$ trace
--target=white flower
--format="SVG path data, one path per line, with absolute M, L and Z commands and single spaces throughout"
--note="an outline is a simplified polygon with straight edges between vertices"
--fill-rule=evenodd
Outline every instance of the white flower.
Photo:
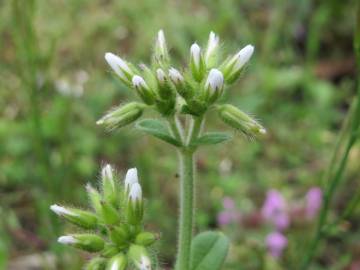
M 161 28 L 158 32 L 157 39 L 157 45 L 159 49 L 160 49 L 162 53 L 165 53 L 167 49 L 166 46 L 166 42 L 164 32 Z
M 219 38 L 214 32 L 210 32 L 207 48 L 205 55 L 205 61 L 207 64 L 209 60 L 217 48 L 219 44 Z
M 178 83 L 184 81 L 184 79 L 180 72 L 176 69 L 172 67 L 172 68 L 169 69 L 169 76 L 171 80 L 175 83 Z
M 235 61 L 234 67 L 234 71 L 232 72 L 235 72 L 242 68 L 249 60 L 251 57 L 254 51 L 254 46 L 250 45 L 247 45 L 236 54 L 230 62 L 230 63 L 234 63 L 232 62 Z
M 118 76 L 122 79 L 126 81 L 128 80 L 126 74 L 126 73 L 131 74 L 132 74 L 132 72 L 127 63 L 122 59 L 116 55 L 108 52 L 108 53 L 105 54 L 105 59 L 110 66 Z
M 70 210 L 65 208 L 66 207 L 63 207 L 55 204 L 50 206 L 50 209 L 59 216 L 67 215 L 76 216 L 76 214 Z
M 127 171 L 125 179 L 125 188 L 128 192 L 129 191 L 132 185 L 136 183 L 138 183 L 138 175 L 137 170 L 136 168 L 132 168 Z
M 58 242 L 62 244 L 68 244 L 66 245 L 73 244 L 74 244 L 78 242 L 73 236 L 62 236 L 58 238 Z
M 142 77 L 138 75 L 134 75 L 132 79 L 133 86 L 136 88 L 145 88 L 147 89 L 148 87 L 145 81 Z
M 200 64 L 201 52 L 201 48 L 197 45 L 199 44 L 195 43 L 191 46 L 190 51 L 191 57 L 197 69 L 199 68 Z
M 129 194 L 129 198 L 131 201 L 135 201 L 143 199 L 142 198 L 142 191 L 141 187 L 139 183 L 135 183 L 131 185 Z
M 166 74 L 165 73 L 161 68 L 158 68 L 156 71 L 157 78 L 160 83 L 164 83 L 165 81 Z
M 205 86 L 206 89 L 210 89 L 210 94 L 212 94 L 217 91 L 222 89 L 224 84 L 224 79 L 223 75 L 219 70 L 215 69 L 211 69 L 208 76 Z

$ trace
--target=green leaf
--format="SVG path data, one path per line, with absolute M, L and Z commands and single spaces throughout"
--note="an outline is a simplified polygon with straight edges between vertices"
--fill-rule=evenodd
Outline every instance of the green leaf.
M 219 232 L 212 232 L 210 231 L 201 233 L 194 238 L 192 243 L 191 250 L 191 265 L 190 270 L 220 270 L 225 260 L 229 247 L 229 240 L 223 233 Z
M 135 126 L 138 129 L 149 134 L 162 140 L 173 145 L 180 147 L 182 144 L 170 134 L 166 126 L 160 121 L 152 119 L 143 119 L 145 120 L 138 121 Z
M 221 143 L 228 140 L 232 138 L 232 137 L 230 134 L 221 132 L 210 132 L 212 133 L 207 133 L 200 137 L 196 139 L 192 142 L 192 145 L 196 146 L 201 145 L 208 145 Z

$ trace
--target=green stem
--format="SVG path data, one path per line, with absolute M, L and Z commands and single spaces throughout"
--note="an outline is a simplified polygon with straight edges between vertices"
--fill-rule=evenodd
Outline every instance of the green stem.
M 201 132 L 203 117 L 192 118 L 191 125 L 188 132 L 187 145 L 179 150 L 180 176 L 180 213 L 179 224 L 178 249 L 176 267 L 177 270 L 190 270 L 190 265 L 191 243 L 192 242 L 195 207 L 195 191 L 194 178 L 195 180 L 194 155 L 196 150 L 197 149 L 191 146 L 191 142 L 198 137 Z
M 182 142 L 184 141 L 184 138 L 183 129 L 179 120 L 176 115 L 172 115 L 174 116 L 171 116 L 167 119 L 169 124 L 169 127 L 173 135 L 177 139 Z
M 178 251 L 177 258 L 176 269 L 181 270 L 188 270 L 190 266 L 190 253 L 193 229 L 194 203 L 194 152 L 186 149 L 179 150 L 180 166 L 180 212 L 178 244 Z

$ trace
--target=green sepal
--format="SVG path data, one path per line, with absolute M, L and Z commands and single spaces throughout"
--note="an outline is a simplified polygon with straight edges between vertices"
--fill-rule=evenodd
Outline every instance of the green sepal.
M 101 206 L 101 215 L 105 224 L 110 225 L 114 225 L 120 222 L 120 216 L 118 212 L 112 205 L 105 201 L 102 201 L 100 202 Z
M 107 261 L 106 259 L 98 257 L 94 257 L 96 258 L 91 259 L 85 267 L 84 269 L 87 270 L 105 270 L 106 265 Z
M 136 244 L 144 246 L 149 246 L 153 244 L 158 238 L 158 236 L 156 234 L 148 232 L 142 232 L 138 234 L 135 239 L 135 244 Z

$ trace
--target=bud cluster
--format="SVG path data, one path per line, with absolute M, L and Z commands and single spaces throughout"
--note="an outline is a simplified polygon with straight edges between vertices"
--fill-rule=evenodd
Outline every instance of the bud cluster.
M 190 57 L 187 69 L 176 69 L 171 63 L 164 32 L 160 29 L 155 42 L 151 67 L 141 64 L 138 69 L 130 63 L 111 53 L 106 53 L 104 57 L 115 73 L 124 84 L 133 89 L 141 99 L 143 103 L 130 103 L 131 106 L 124 105 L 112 111 L 97 122 L 106 126 L 111 129 L 121 127 L 136 121 L 142 114 L 145 108 L 152 107 L 165 117 L 169 117 L 176 113 L 189 114 L 196 117 L 201 116 L 221 98 L 226 87 L 237 81 L 254 51 L 254 47 L 249 44 L 234 54 L 221 61 L 221 50 L 219 38 L 214 32 L 210 33 L 207 43 L 203 48 L 197 43 L 193 43 L 190 48 Z M 233 122 L 237 122 L 236 128 L 252 136 L 257 135 L 250 132 L 254 129 L 248 126 L 239 127 L 245 123 L 241 118 L 230 121 L 226 116 L 222 118 L 226 124 L 233 126 Z M 221 110 L 218 115 L 223 115 Z M 237 117 L 238 113 L 231 116 Z
M 139 184 L 137 172 L 136 168 L 129 169 L 125 178 L 124 185 L 121 185 L 113 169 L 109 164 L 102 168 L 101 175 L 101 191 L 94 188 L 89 184 L 86 187 L 92 210 L 85 210 L 71 207 L 67 207 L 54 204 L 50 208 L 53 212 L 70 223 L 85 230 L 84 233 L 80 233 L 65 235 L 58 238 L 59 243 L 71 246 L 86 251 L 99 254 L 89 262 L 86 268 L 88 270 L 98 269 L 125 270 L 131 265 L 138 269 L 151 269 L 151 262 L 148 249 L 159 237 L 155 234 L 144 230 L 143 222 L 144 208 L 141 185 Z

